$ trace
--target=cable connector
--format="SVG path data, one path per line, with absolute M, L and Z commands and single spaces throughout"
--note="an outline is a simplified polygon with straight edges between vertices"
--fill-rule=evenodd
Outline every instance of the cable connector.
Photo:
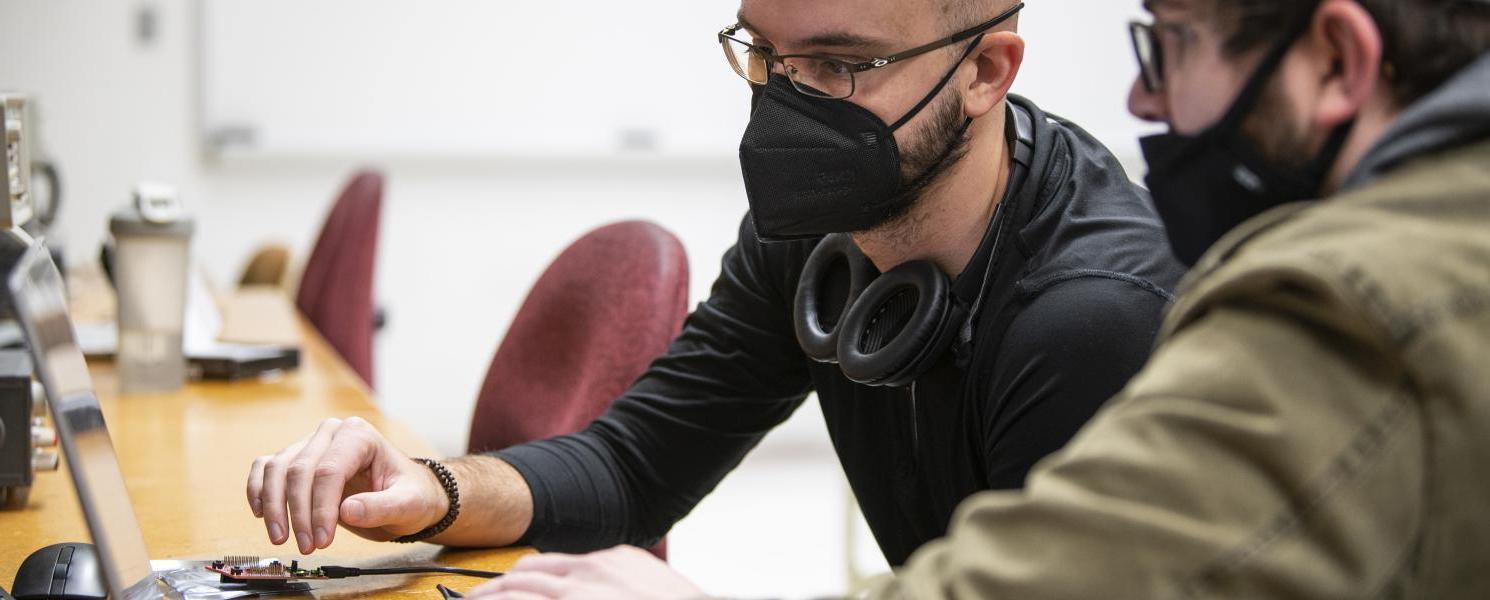
M 361 568 L 338 566 L 323 566 L 319 568 L 320 574 L 329 579 L 336 579 L 360 576 L 362 572 Z

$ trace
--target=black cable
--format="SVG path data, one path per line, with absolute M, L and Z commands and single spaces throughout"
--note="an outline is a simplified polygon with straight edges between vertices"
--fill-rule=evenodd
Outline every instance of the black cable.
M 381 568 L 362 568 L 338 566 L 321 566 L 318 571 L 327 578 L 335 579 L 368 575 L 421 574 L 449 574 L 483 578 L 492 578 L 502 576 L 502 572 L 485 571 L 452 567 L 432 566 Z

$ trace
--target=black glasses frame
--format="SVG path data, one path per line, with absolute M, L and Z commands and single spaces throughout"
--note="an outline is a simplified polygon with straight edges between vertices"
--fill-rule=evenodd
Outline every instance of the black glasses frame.
M 1152 24 L 1137 21 L 1131 21 L 1128 26 L 1133 48 L 1140 72 L 1140 78 L 1149 93 L 1158 93 L 1164 91 L 1164 59 L 1162 47 L 1154 32 L 1154 28 Z
M 978 36 L 999 25 L 1016 15 L 1025 7 L 1025 2 L 1020 2 L 989 20 L 941 39 L 900 52 L 859 62 L 846 61 L 835 57 L 818 54 L 798 54 L 776 55 L 772 50 L 733 37 L 743 26 L 737 23 L 719 32 L 718 37 L 721 44 L 725 45 L 726 52 L 731 52 L 728 46 L 731 42 L 739 44 L 761 53 L 766 59 L 769 73 L 771 64 L 794 58 L 804 58 L 829 62 L 845 67 L 850 76 L 850 89 L 849 94 L 838 98 L 846 98 L 852 95 L 856 86 L 853 74 L 881 68 Z M 739 75 L 752 83 L 765 83 L 752 81 L 742 70 L 742 66 L 735 64 L 734 68 Z

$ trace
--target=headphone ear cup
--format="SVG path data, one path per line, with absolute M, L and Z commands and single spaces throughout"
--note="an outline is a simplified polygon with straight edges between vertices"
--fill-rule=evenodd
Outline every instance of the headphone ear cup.
M 870 284 L 845 316 L 839 330 L 837 353 L 842 371 L 850 380 L 867 385 L 901 387 L 909 384 L 932 365 L 952 339 L 953 305 L 949 278 L 928 261 L 915 261 L 896 267 Z
M 807 356 L 816 362 L 837 363 L 838 332 L 845 314 L 867 287 L 880 273 L 858 248 L 848 234 L 832 234 L 822 240 L 809 257 L 800 276 L 794 300 L 794 327 L 799 344 Z

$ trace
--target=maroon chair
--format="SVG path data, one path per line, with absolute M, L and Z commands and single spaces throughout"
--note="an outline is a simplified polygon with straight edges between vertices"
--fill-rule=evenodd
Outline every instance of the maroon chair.
M 359 171 L 346 184 L 323 225 L 318 239 L 306 263 L 297 294 L 296 305 L 311 323 L 370 388 L 374 385 L 373 344 L 376 316 L 373 287 L 384 180 L 383 174 L 373 171 Z
M 493 358 L 476 405 L 468 447 L 472 454 L 579 431 L 603 413 L 665 350 L 680 330 L 687 312 L 688 264 L 684 249 L 673 234 L 650 222 L 628 221 L 600 227 L 574 242 L 550 265 L 531 290 Z M 665 540 L 651 551 L 665 559 Z

